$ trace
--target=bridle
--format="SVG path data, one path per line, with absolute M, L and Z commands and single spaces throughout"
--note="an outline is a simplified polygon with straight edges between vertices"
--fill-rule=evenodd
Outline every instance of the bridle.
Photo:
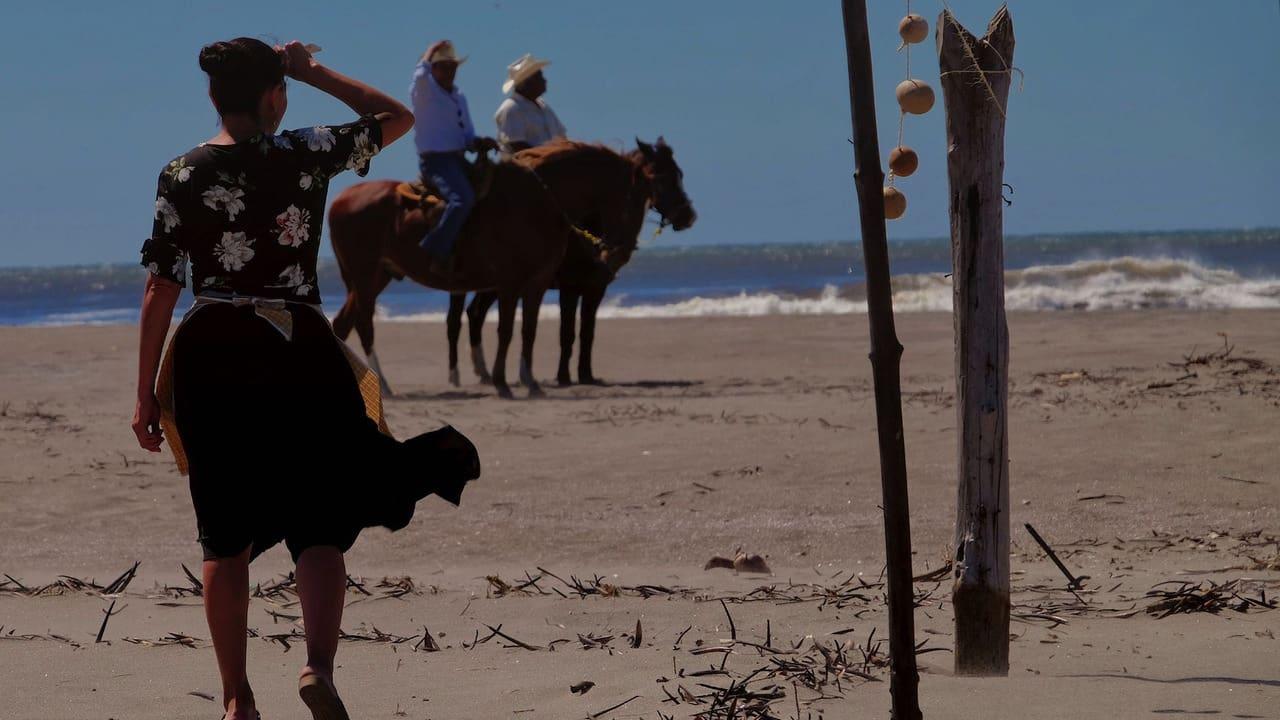
M 667 226 L 674 226 L 674 222 L 670 220 L 667 214 L 660 206 L 658 202 L 657 189 L 647 175 L 643 174 L 642 167 L 637 167 L 638 175 L 650 186 L 649 197 L 649 207 L 659 216 L 659 221 L 651 239 L 651 241 L 657 238 Z M 672 210 L 672 212 L 678 212 L 686 209 L 692 211 L 692 203 L 686 196 L 682 204 Z

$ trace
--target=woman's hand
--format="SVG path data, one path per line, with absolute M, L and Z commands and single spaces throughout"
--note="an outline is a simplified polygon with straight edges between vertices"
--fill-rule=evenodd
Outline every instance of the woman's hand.
M 309 83 L 314 70 L 319 64 L 314 58 L 308 46 L 298 41 L 292 41 L 281 47 L 277 46 L 277 51 L 281 53 L 285 63 L 285 72 L 288 77 L 304 82 Z
M 380 122 L 383 149 L 412 129 L 414 119 L 412 113 L 400 102 L 376 89 L 346 76 L 315 61 L 312 55 L 320 48 L 293 41 L 278 49 L 285 61 L 287 75 L 334 97 L 361 115 L 373 115 Z
M 154 393 L 149 393 L 138 398 L 132 426 L 141 447 L 150 452 L 159 452 L 163 437 L 160 422 L 161 413 L 159 403 Z

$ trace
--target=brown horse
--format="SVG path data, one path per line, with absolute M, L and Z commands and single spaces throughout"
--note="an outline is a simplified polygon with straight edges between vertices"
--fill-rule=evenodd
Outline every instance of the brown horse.
M 647 209 L 653 207 L 660 214 L 662 225 L 670 224 L 677 232 L 693 225 L 697 216 L 682 186 L 683 174 L 665 140 L 661 136 L 653 146 L 637 140 L 637 149 L 624 155 L 599 146 L 563 141 L 525 150 L 515 155 L 515 161 L 534 170 L 546 183 L 570 222 L 601 238 L 607 256 L 603 268 L 593 249 L 583 243 L 570 243 L 552 286 L 559 289 L 561 310 L 561 350 L 557 379 L 562 386 L 572 384 L 569 363 L 576 333 L 575 322 L 580 299 L 582 308 L 578 377 L 580 383 L 596 383 L 591 361 L 597 312 L 609 284 L 637 247 L 638 237 Z M 466 310 L 469 322 L 471 352 L 475 372 L 482 382 L 489 382 L 481 344 L 483 320 L 497 296 L 491 292 L 478 292 Z M 451 383 L 459 384 L 457 346 L 466 293 L 452 294 L 447 323 Z M 532 382 L 529 355 L 523 355 L 520 374 L 522 382 Z
M 417 244 L 441 209 L 439 205 L 425 210 L 397 193 L 397 181 L 376 181 L 357 184 L 337 195 L 328 213 L 331 241 L 348 294 L 333 323 L 336 334 L 344 340 L 354 326 L 372 366 L 382 380 L 384 393 L 390 394 L 374 349 L 374 315 L 377 297 L 394 277 L 407 276 L 426 286 L 452 292 L 495 291 L 499 307 L 499 343 L 492 379 L 500 396 L 512 397 L 505 376 L 505 361 L 512 334 L 517 302 L 523 303 L 522 357 L 531 358 L 540 303 L 563 259 L 571 235 L 570 226 L 547 193 L 546 187 L 527 169 L 511 162 L 494 165 L 490 189 L 473 209 L 455 249 L 456 266 L 447 274 L 433 271 L 429 255 Z M 527 383 L 531 396 L 542 394 L 535 382 Z

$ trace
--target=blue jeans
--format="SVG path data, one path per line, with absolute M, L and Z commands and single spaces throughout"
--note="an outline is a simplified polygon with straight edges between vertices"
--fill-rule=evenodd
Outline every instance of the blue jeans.
M 421 246 L 434 256 L 443 259 L 449 257 L 465 222 L 476 201 L 475 194 L 467 175 L 467 167 L 463 154 L 458 153 L 424 153 L 420 155 L 420 169 L 423 177 L 435 185 L 446 204 L 445 208 L 436 227 L 428 232 L 421 241 Z

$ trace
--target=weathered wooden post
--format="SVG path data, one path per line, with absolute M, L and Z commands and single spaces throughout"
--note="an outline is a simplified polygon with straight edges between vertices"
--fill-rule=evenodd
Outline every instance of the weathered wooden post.
M 1007 430 L 1008 334 L 1004 304 L 1002 213 L 1005 112 L 1011 79 L 1014 44 L 1013 25 L 1006 6 L 1001 8 L 990 22 L 985 36 L 978 40 L 944 9 L 937 22 L 937 40 L 946 120 L 956 359 L 959 479 L 952 600 L 955 614 L 955 672 L 970 675 L 1007 675 L 1009 666 L 1010 569 L 1009 480 Z
M 902 418 L 899 363 L 903 349 L 896 336 L 892 304 L 883 194 L 884 175 L 880 163 L 875 113 L 874 92 L 865 0 L 842 0 L 855 156 L 855 175 L 867 286 L 868 314 L 882 486 L 882 504 L 885 528 L 890 648 L 890 688 L 894 720 L 918 720 L 921 716 L 918 700 L 918 674 L 914 647 L 913 593 L 909 509 Z

